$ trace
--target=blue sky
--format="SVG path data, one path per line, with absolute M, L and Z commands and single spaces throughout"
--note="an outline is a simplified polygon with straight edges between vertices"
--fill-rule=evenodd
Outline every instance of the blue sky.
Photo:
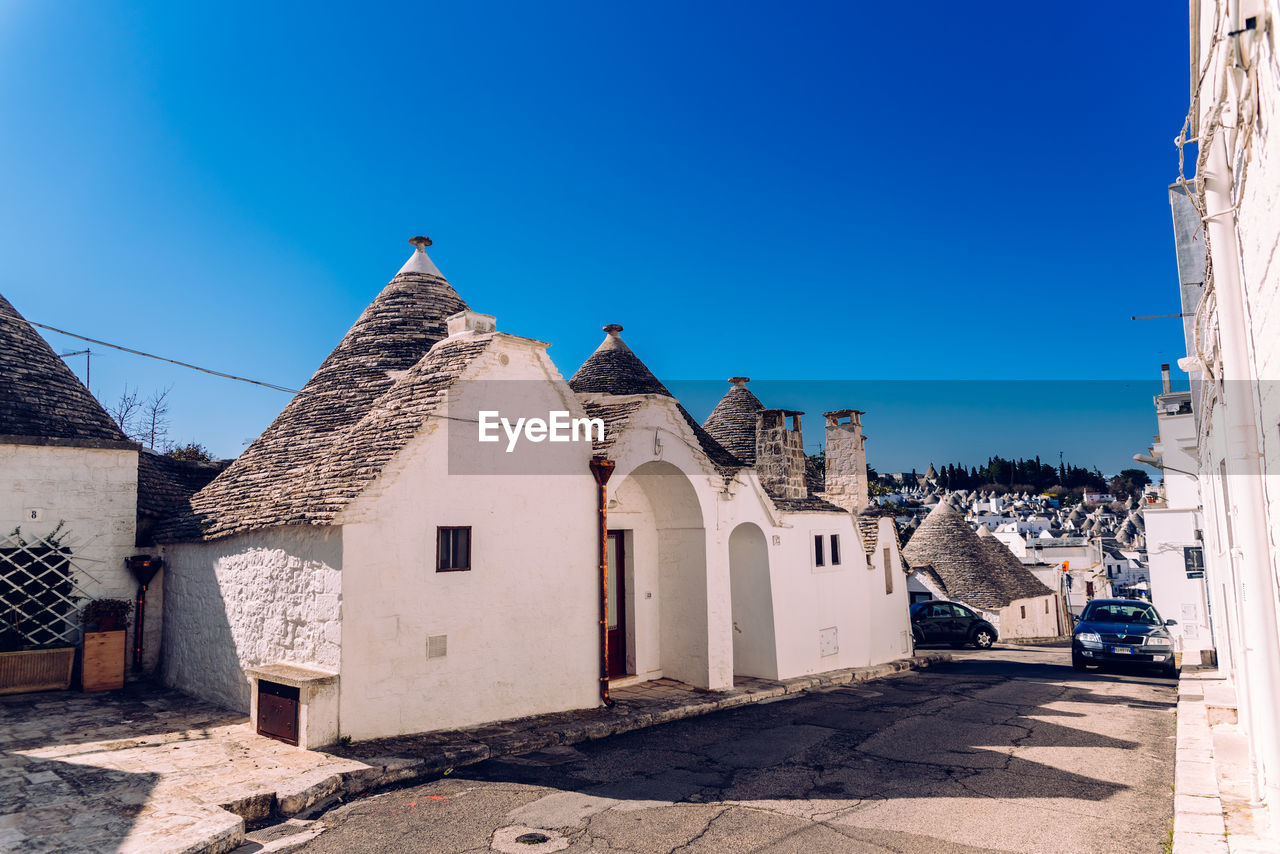
M 601 340 L 603 323 L 624 323 L 624 338 L 664 381 L 718 381 L 737 373 L 759 380 L 1107 380 L 1076 395 L 1055 384 L 1041 394 L 992 394 L 974 412 L 944 407 L 926 382 L 900 385 L 899 400 L 867 403 L 806 398 L 816 405 L 864 407 L 872 463 L 884 471 L 926 466 L 930 459 L 979 463 L 994 453 L 1057 456 L 1114 472 L 1149 442 L 1159 365 L 1183 354 L 1178 322 L 1128 319 L 1179 310 L 1166 185 L 1177 176 L 1174 139 L 1187 108 L 1187 12 L 1176 3 L 1103 4 L 593 3 L 316 4 L 94 2 L 7 2 L 0 12 L 0 288 L 28 319 L 240 375 L 299 388 L 410 253 L 409 235 L 431 235 L 433 259 L 473 308 L 497 315 L 500 329 L 553 342 L 551 354 L 567 377 Z M 232 457 L 282 409 L 287 396 L 95 348 L 91 388 L 103 398 L 171 386 L 171 436 Z M 808 444 L 820 441 L 820 418 L 809 408 Z M 708 394 L 692 394 L 689 409 L 704 417 Z M 50 333 L 59 353 L 84 345 Z M 84 357 L 68 360 L 83 378 Z

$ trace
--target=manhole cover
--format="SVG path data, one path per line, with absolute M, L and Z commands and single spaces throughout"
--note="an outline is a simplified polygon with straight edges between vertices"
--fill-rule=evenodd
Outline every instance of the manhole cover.
M 515 842 L 527 845 L 534 845 L 548 842 L 550 838 L 546 834 L 534 832 L 536 833 L 527 833 L 516 837 Z
M 511 826 L 495 831 L 491 845 L 492 850 L 506 854 L 550 854 L 561 851 L 569 847 L 569 840 L 555 831 L 524 826 Z

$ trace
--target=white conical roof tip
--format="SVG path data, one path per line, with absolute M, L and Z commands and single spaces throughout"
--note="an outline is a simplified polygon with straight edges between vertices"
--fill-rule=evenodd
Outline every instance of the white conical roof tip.
M 416 247 L 410 258 L 396 274 L 415 273 L 432 275 L 444 278 L 441 273 L 426 253 L 426 247 L 432 245 L 432 240 L 424 236 L 411 237 L 408 242 Z

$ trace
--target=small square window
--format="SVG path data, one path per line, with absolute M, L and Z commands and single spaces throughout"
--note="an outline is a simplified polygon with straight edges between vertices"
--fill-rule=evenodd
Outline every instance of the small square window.
M 820 567 L 825 566 L 823 535 L 814 535 L 814 554 L 815 566 Z
M 461 571 L 471 570 L 470 561 L 471 530 L 469 526 L 437 527 L 437 553 L 436 572 Z
M 830 554 L 831 564 L 834 566 L 841 564 L 839 538 L 839 534 L 830 534 Z

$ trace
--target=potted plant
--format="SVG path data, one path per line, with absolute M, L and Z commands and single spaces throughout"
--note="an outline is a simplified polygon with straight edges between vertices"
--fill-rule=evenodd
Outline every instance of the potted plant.
M 125 635 L 126 621 L 134 605 L 131 601 L 118 599 L 96 599 L 86 604 L 81 613 L 81 618 L 85 628 L 81 669 L 81 686 L 84 691 L 108 690 L 122 688 L 124 683 L 125 659 Z
M 96 599 L 87 603 L 82 610 L 81 617 L 82 622 L 87 632 L 103 632 L 124 630 L 127 626 L 127 619 L 133 608 L 133 601 L 118 599 Z

